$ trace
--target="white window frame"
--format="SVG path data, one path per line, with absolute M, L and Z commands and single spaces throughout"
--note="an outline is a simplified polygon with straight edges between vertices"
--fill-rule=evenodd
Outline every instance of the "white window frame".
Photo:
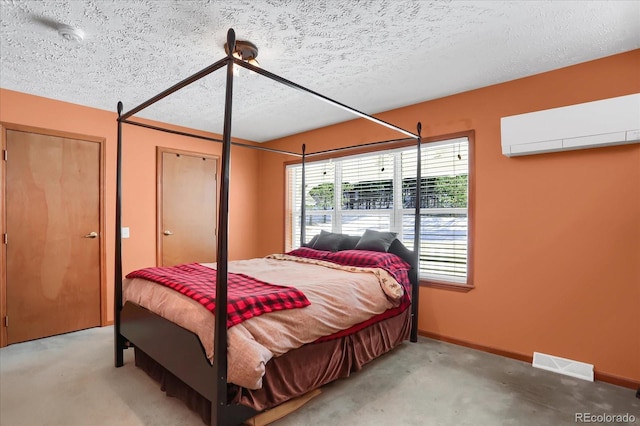
M 346 215 L 388 216 L 390 225 L 379 228 L 379 230 L 390 230 L 398 233 L 398 237 L 411 249 L 413 245 L 413 235 L 406 239 L 403 233 L 403 218 L 415 215 L 415 208 L 405 208 L 402 199 L 402 183 L 401 152 L 416 150 L 412 145 L 380 151 L 374 151 L 327 160 L 307 161 L 307 171 L 315 165 L 330 165 L 335 168 L 333 173 L 334 197 L 333 210 L 314 210 L 306 209 L 306 217 L 320 215 L 325 215 L 330 218 L 330 225 L 321 228 L 328 231 L 356 235 L 356 232 L 342 232 L 342 218 Z M 342 209 L 342 162 L 361 157 L 377 156 L 381 154 L 393 154 L 393 209 Z M 421 268 L 420 279 L 427 282 L 461 285 L 469 285 L 470 245 L 470 216 L 469 212 L 471 188 L 471 158 L 467 158 L 466 168 L 467 182 L 467 207 L 447 208 L 421 208 L 421 222 L 424 230 L 425 219 L 429 216 L 448 215 L 460 215 L 466 218 L 466 223 L 463 256 L 458 256 L 460 261 L 464 258 L 464 270 L 440 274 L 425 272 L 427 259 L 437 257 L 438 249 L 428 245 L 424 239 L 421 245 Z M 298 169 L 298 174 L 301 174 L 301 163 L 288 165 L 286 178 L 287 190 L 285 197 L 287 205 L 287 232 L 286 251 L 300 246 L 300 183 L 293 181 L 294 188 L 292 188 L 291 173 Z M 425 173 L 425 150 L 441 146 L 464 143 L 466 147 L 465 154 L 471 152 L 471 137 L 464 136 L 423 143 L 423 180 L 429 173 Z M 306 227 L 306 239 L 307 243 L 319 230 L 317 227 L 311 230 Z M 298 201 L 294 206 L 292 198 Z M 451 243 L 457 247 L 463 244 Z M 429 264 L 438 265 L 436 261 Z M 435 269 L 431 266 L 427 268 Z

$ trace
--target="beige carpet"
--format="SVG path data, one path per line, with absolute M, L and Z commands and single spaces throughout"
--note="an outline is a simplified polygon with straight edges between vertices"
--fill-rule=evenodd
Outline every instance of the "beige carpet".
M 417 344 L 406 343 L 389 354 L 373 362 L 350 378 L 325 386 L 322 393 L 299 410 L 273 424 L 277 426 L 310 425 L 550 425 L 575 425 L 575 413 L 635 415 L 635 424 L 640 426 L 640 399 L 635 398 L 635 391 L 599 382 L 592 383 L 536 369 L 525 363 L 428 339 L 421 338 Z M 117 370 L 113 365 L 113 328 L 104 327 L 13 345 L 0 350 L 0 426 L 58 425 L 63 426 L 120 425 L 125 426 L 143 425 L 202 426 L 204 422 L 179 401 L 165 396 L 159 386 L 133 365 L 133 350 L 125 350 L 125 366 Z

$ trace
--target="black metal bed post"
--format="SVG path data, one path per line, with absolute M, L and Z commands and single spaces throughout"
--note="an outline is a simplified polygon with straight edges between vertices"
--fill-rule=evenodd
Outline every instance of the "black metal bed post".
M 228 226 L 229 204 L 229 188 L 232 114 L 233 82 L 233 69 L 234 63 L 230 55 L 235 49 L 235 33 L 233 29 L 229 29 L 227 35 L 227 44 L 230 52 L 227 58 L 227 69 L 225 107 L 222 154 L 221 182 L 219 204 L 217 255 L 216 307 L 215 312 L 214 356 L 215 386 L 214 397 L 211 403 L 211 425 L 222 425 L 227 403 L 227 306 L 228 260 Z
M 418 122 L 417 127 L 418 138 L 417 139 L 417 161 L 416 184 L 415 199 L 414 238 L 414 252 L 416 259 L 416 278 L 412 285 L 412 296 L 411 313 L 412 321 L 410 339 L 411 342 L 417 342 L 418 330 L 418 315 L 419 293 L 419 287 L 420 271 L 419 267 L 420 261 L 420 250 L 421 238 L 420 234 L 421 222 L 420 210 L 421 198 L 421 146 L 422 140 L 421 133 L 422 127 L 421 122 Z
M 117 107 L 118 118 L 117 127 L 117 158 L 116 181 L 116 204 L 115 233 L 115 256 L 114 289 L 114 331 L 115 367 L 119 367 L 123 366 L 123 354 L 125 343 L 120 333 L 120 315 L 122 308 L 122 258 L 121 245 L 122 241 L 121 230 L 121 209 L 122 187 L 121 183 L 122 165 L 122 123 L 120 119 L 122 114 L 123 106 L 122 102 L 118 102 Z
M 302 188 L 301 199 L 301 225 L 300 244 L 301 248 L 305 243 L 306 237 L 306 206 L 305 199 L 306 194 L 305 190 L 306 182 L 306 171 L 305 167 L 306 151 L 306 144 L 302 144 L 302 179 L 301 184 Z

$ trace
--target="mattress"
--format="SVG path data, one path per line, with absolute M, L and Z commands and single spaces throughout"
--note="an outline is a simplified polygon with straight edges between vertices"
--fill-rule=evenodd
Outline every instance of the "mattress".
M 364 322 L 397 306 L 405 295 L 404 284 L 399 283 L 389 271 L 376 267 L 360 267 L 289 255 L 274 255 L 270 257 L 228 262 L 228 272 L 248 275 L 270 284 L 295 287 L 304 293 L 311 303 L 308 307 L 268 313 L 247 320 L 228 329 L 228 378 L 229 382 L 248 389 L 261 389 L 268 362 L 293 350 Z M 123 302 L 133 302 L 197 334 L 209 359 L 213 357 L 213 333 L 215 321 L 214 315 L 194 300 L 171 289 L 144 279 L 125 279 L 123 286 Z M 203 264 L 213 268 L 214 264 Z

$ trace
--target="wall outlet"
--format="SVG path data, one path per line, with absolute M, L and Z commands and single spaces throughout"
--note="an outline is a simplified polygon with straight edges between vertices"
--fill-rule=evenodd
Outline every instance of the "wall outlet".
M 121 230 L 121 237 L 124 238 L 129 238 L 130 236 L 130 232 L 129 227 L 122 227 Z

